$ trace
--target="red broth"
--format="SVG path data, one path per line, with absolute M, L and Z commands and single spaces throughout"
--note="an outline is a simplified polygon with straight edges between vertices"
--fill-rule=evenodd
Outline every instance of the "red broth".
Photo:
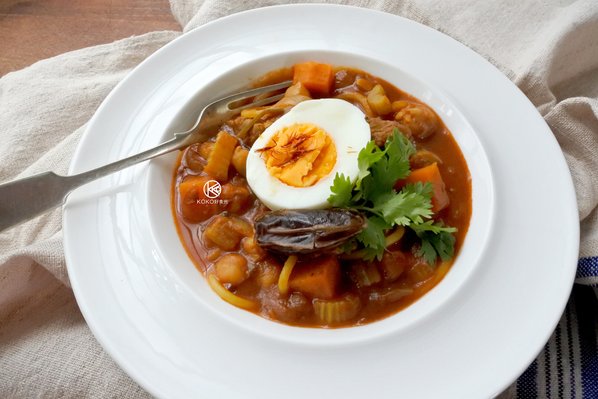
M 435 214 L 434 219 L 457 228 L 454 256 L 451 260 L 429 264 L 417 255 L 418 240 L 408 230 L 399 241 L 388 247 L 382 259 L 368 262 L 358 259 L 346 259 L 342 256 L 300 256 L 290 275 L 288 292 L 282 294 L 278 284 L 282 268 L 287 258 L 264 250 L 255 242 L 253 221 L 268 210 L 253 194 L 244 177 L 244 155 L 253 142 L 266 127 L 279 117 L 280 113 L 267 114 L 251 125 L 253 117 L 239 116 L 227 122 L 219 129 L 229 135 L 242 137 L 220 183 L 222 192 L 217 199 L 210 199 L 203 191 L 203 186 L 214 177 L 205 171 L 216 138 L 209 142 L 193 144 L 181 152 L 175 169 L 171 191 L 173 213 L 180 239 L 197 268 L 224 299 L 268 319 L 291 325 L 311 327 L 343 327 L 365 324 L 387 317 L 407 307 L 438 284 L 450 269 L 467 233 L 471 215 L 471 177 L 463 155 L 451 133 L 437 115 L 423 103 L 384 80 L 357 69 L 331 66 L 333 75 L 330 93 L 320 93 L 313 98 L 343 98 L 370 114 L 373 138 L 377 138 L 374 126 L 381 121 L 393 121 L 402 110 L 402 126 L 410 130 L 411 138 L 418 152 L 410 159 L 412 170 L 436 163 L 445 186 L 449 204 Z M 363 99 L 379 83 L 394 110 L 381 116 Z M 255 87 L 293 79 L 293 67 L 269 72 L 255 81 Z M 219 150 L 231 152 L 225 143 L 219 143 Z

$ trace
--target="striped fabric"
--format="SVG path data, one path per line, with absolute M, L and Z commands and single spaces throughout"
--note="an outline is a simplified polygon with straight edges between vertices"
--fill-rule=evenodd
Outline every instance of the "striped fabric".
M 598 286 L 598 257 L 584 257 L 579 260 L 578 265 L 576 276 L 576 283 L 581 284 L 594 286 L 594 287 Z
M 533 399 L 540 398 L 598 398 L 598 257 L 591 257 L 579 259 L 576 283 L 573 290 L 565 311 L 557 327 L 541 353 L 508 391 L 503 394 L 501 398 Z

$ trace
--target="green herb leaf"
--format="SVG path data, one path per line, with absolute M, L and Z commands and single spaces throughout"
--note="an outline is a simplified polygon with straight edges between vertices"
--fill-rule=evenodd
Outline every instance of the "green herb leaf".
M 328 197 L 327 201 L 334 207 L 349 207 L 351 203 L 353 184 L 348 176 L 346 177 L 342 174 L 337 173 L 333 181 L 333 185 L 331 186 L 331 190 L 332 194 Z
M 410 172 L 409 158 L 416 152 L 414 144 L 405 136 L 399 133 L 398 129 L 394 129 L 393 134 L 387 141 L 385 147 L 385 152 L 389 160 L 389 164 L 393 179 L 394 179 L 393 185 L 397 180 L 406 178 Z
M 451 259 L 454 255 L 454 250 L 455 238 L 453 234 L 457 229 L 453 227 L 449 227 L 439 223 L 433 223 L 433 221 L 429 221 L 421 224 L 411 225 L 409 226 L 417 235 L 421 240 L 421 246 L 417 254 L 425 259 L 431 265 L 435 264 L 437 257 L 440 257 L 443 261 Z
M 377 198 L 388 193 L 393 190 L 397 180 L 407 177 L 410 172 L 409 157 L 416 151 L 412 142 L 395 129 L 392 136 L 388 139 L 383 150 L 376 146 L 375 142 L 371 141 L 359 154 L 358 159 L 360 170 L 359 177 L 356 183 L 356 193 L 353 199 L 354 202 L 363 200 L 371 202 L 375 202 Z M 364 170 L 367 166 L 368 170 Z
M 383 219 L 377 216 L 372 216 L 367 219 L 367 227 L 357 235 L 357 241 L 364 245 L 364 260 L 372 260 L 375 258 L 381 259 L 385 248 L 385 230 L 390 227 Z
M 429 183 L 418 183 L 407 185 L 399 192 L 392 191 L 377 198 L 374 203 L 374 209 L 378 210 L 382 215 L 387 223 L 405 226 L 422 223 L 427 219 L 433 216 L 431 199 L 432 191 L 432 185 Z
M 407 184 L 398 193 L 394 187 L 398 180 L 406 178 L 410 172 L 409 158 L 415 153 L 414 144 L 396 129 L 387 141 L 383 150 L 371 140 L 360 152 L 358 156 L 359 173 L 355 183 L 340 173 L 335 176 L 328 201 L 332 206 L 352 208 L 364 212 L 368 220 L 367 227 L 353 240 L 342 248 L 348 252 L 358 252 L 366 260 L 381 259 L 385 249 L 385 231 L 397 225 L 410 227 L 422 241 L 418 252 L 428 263 L 434 264 L 438 256 L 444 260 L 451 258 L 454 253 L 455 237 L 451 234 L 457 230 L 432 221 L 433 216 L 431 199 L 433 190 L 432 183 L 423 183 Z
M 438 234 L 444 232 L 449 233 L 453 233 L 457 231 L 457 229 L 453 227 L 447 226 L 439 222 L 436 223 L 431 220 L 420 224 L 410 226 L 418 235 L 421 233 L 430 232 L 434 234 Z
M 417 255 L 422 257 L 429 265 L 435 265 L 437 257 L 437 253 L 434 247 L 429 240 L 422 239 L 421 246 L 417 251 Z
M 371 165 L 371 174 L 374 178 L 377 191 L 384 192 L 391 190 L 399 179 L 404 179 L 409 175 L 410 171 L 409 157 L 415 153 L 415 148 L 411 141 L 401 134 L 395 129 L 391 138 L 388 139 L 384 150 L 384 156 L 377 162 Z
M 359 172 L 358 177 L 355 183 L 355 187 L 359 189 L 361 185 L 361 181 L 367 176 L 370 175 L 370 167 L 377 162 L 383 157 L 385 153 L 376 145 L 374 141 L 370 141 L 358 154 L 358 162 Z

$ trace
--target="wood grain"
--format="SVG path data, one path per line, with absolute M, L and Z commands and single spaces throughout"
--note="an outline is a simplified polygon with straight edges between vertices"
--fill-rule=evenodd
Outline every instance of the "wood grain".
M 167 0 L 0 0 L 0 76 L 27 66 L 39 60 L 73 50 L 97 44 L 107 43 L 130 36 L 158 30 L 181 30 L 179 24 L 174 20 Z

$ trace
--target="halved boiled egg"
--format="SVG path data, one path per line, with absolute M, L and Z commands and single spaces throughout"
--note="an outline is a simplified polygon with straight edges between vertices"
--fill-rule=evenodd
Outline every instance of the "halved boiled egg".
M 361 110 L 348 102 L 337 99 L 320 99 L 301 102 L 267 128 L 254 143 L 248 154 L 246 166 L 246 175 L 248 183 L 255 194 L 266 206 L 273 210 L 282 209 L 313 209 L 329 207 L 327 200 L 331 193 L 330 188 L 337 173 L 350 177 L 353 182 L 358 177 L 358 153 L 371 140 L 370 129 Z

